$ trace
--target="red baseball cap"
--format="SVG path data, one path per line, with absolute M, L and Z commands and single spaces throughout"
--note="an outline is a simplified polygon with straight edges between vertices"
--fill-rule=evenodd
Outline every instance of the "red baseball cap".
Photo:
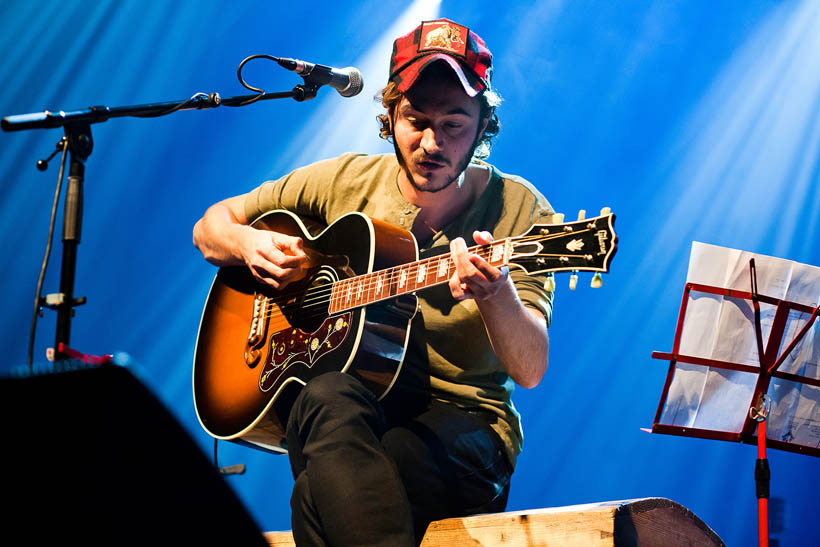
M 451 67 L 458 77 L 468 96 L 472 97 L 489 88 L 492 69 L 492 54 L 479 36 L 465 27 L 447 19 L 423 22 L 411 32 L 398 38 L 394 42 L 390 65 L 390 79 L 397 84 L 399 91 L 403 93 L 410 88 L 424 69 L 436 60 L 443 60 Z

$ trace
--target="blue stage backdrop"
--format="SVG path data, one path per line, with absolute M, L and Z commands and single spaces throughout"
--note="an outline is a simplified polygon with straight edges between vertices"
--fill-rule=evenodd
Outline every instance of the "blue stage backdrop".
M 619 251 L 601 290 L 591 290 L 583 275 L 577 291 L 568 291 L 565 276 L 558 279 L 549 370 L 539 387 L 514 393 L 527 437 L 511 491 L 510 510 L 654 496 L 672 498 L 701 516 L 730 546 L 756 544 L 755 447 L 715 441 L 647 434 L 666 374 L 666 363 L 650 359 L 652 350 L 670 351 L 692 242 L 696 240 L 820 265 L 820 54 L 820 2 L 749 0 L 716 3 L 651 1 L 601 2 L 585 1 L 498 2 L 457 0 L 402 2 L 181 2 L 8 0 L 0 5 L 0 114 L 150 103 L 216 91 L 227 97 L 249 93 L 236 80 L 237 64 L 255 52 L 299 58 L 340 67 L 355 64 L 365 75 L 364 93 L 348 100 L 326 87 L 313 102 L 271 101 L 244 107 L 182 112 L 155 119 L 120 118 L 93 126 L 94 150 L 86 167 L 84 220 L 75 293 L 89 298 L 73 320 L 72 346 L 92 354 L 127 352 L 140 367 L 142 377 L 208 454 L 213 444 L 195 419 L 191 386 L 192 359 L 201 309 L 215 271 L 191 245 L 191 228 L 210 203 L 245 191 L 296 166 L 347 151 L 390 152 L 392 147 L 378 138 L 373 96 L 385 82 L 391 39 L 423 20 L 446 15 L 480 32 L 495 54 L 494 84 L 505 99 L 499 113 L 503 126 L 490 158 L 501 170 L 530 179 L 569 220 L 582 208 L 592 213 L 607 205 L 618 215 Z M 44 174 L 34 164 L 53 150 L 61 129 L 0 134 L 0 245 L 3 310 L 0 322 L 4 369 L 24 363 L 36 280 L 44 250 L 58 161 Z M 785 546 L 816 543 L 820 463 L 813 457 L 771 450 L 772 494 L 786 503 L 772 534 Z M 220 464 L 247 463 L 248 473 L 227 479 L 263 530 L 290 529 L 289 494 L 292 482 L 287 460 L 223 442 Z M 290 89 L 301 79 L 269 62 L 255 61 L 246 69 L 247 80 L 269 91 Z M 36 332 L 35 359 L 41 361 L 56 332 L 54 313 L 47 311 Z M 58 291 L 62 216 L 44 292 Z

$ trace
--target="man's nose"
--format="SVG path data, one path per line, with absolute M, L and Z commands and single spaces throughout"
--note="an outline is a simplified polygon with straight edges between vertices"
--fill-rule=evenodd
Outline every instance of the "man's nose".
M 431 126 L 424 129 L 422 135 L 421 146 L 428 155 L 434 154 L 440 152 L 441 146 L 440 138 L 436 131 Z

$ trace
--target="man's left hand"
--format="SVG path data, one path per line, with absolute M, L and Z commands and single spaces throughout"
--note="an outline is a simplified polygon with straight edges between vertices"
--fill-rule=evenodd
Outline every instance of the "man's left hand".
M 457 270 L 450 279 L 449 284 L 452 296 L 457 300 L 471 299 L 482 300 L 488 300 L 495 296 L 508 281 L 509 271 L 507 267 L 497 268 L 491 265 L 483 257 L 468 252 L 467 245 L 463 238 L 455 238 L 450 244 L 451 256 Z M 491 243 L 493 239 L 490 233 L 485 231 L 474 231 L 473 238 L 477 244 L 482 245 Z

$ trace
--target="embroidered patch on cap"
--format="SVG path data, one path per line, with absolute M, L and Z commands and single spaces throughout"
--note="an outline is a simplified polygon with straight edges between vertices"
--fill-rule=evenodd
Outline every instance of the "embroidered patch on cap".
M 443 50 L 464 57 L 466 52 L 467 45 L 466 41 L 469 34 L 469 28 L 454 23 L 450 21 L 445 20 L 443 21 L 431 21 L 422 23 L 418 52 L 434 50 Z

